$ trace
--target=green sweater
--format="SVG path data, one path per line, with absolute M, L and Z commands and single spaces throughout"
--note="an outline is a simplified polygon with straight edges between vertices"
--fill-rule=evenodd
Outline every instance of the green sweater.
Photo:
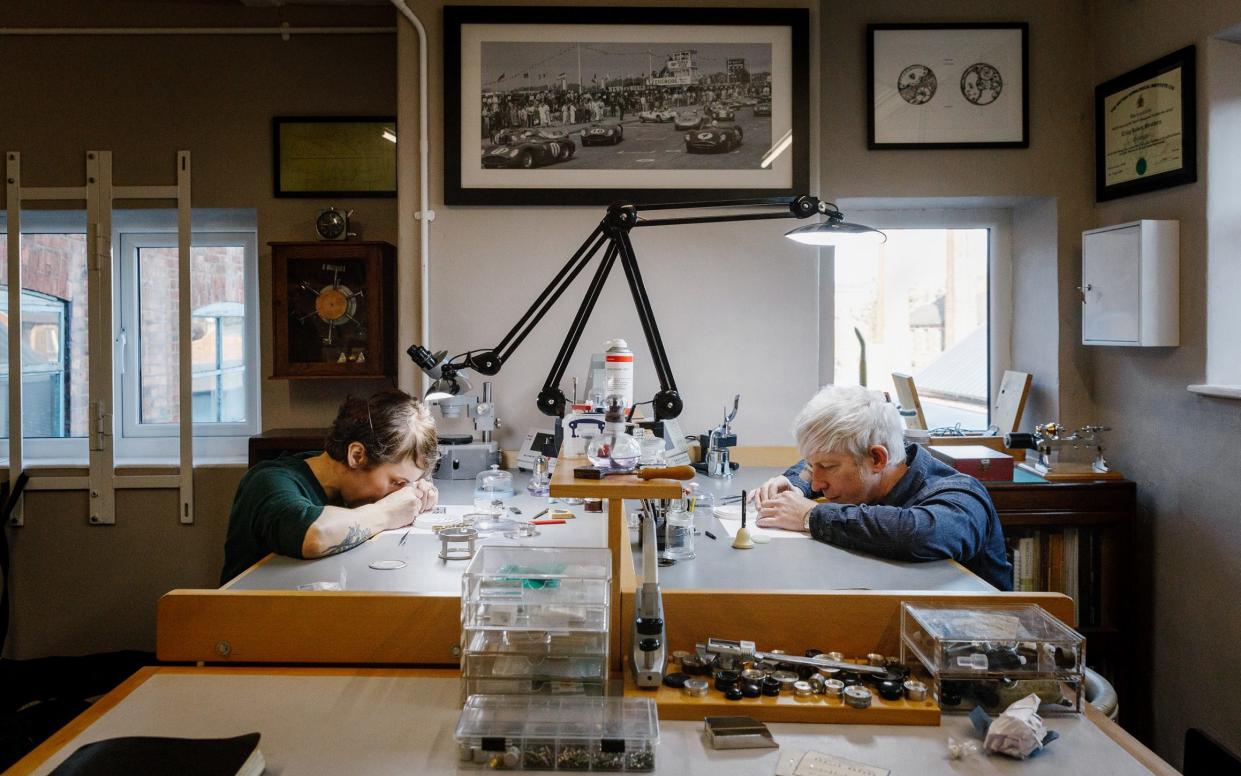
M 298 558 L 302 558 L 302 546 L 308 528 L 319 517 L 328 501 L 326 494 L 305 460 L 320 453 L 310 452 L 284 456 L 257 464 L 244 475 L 239 485 L 231 508 L 225 547 L 225 560 L 220 582 L 221 586 L 272 552 Z

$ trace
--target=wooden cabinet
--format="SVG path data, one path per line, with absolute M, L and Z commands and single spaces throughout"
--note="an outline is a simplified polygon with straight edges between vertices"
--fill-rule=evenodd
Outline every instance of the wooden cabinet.
M 396 298 L 395 249 L 390 243 L 365 241 L 335 241 L 327 242 L 272 242 L 272 284 L 273 378 L 292 379 L 380 377 L 395 375 Z
M 1129 480 L 1048 483 L 1043 481 L 984 482 L 999 516 L 1011 549 L 1024 539 L 1033 541 L 1038 557 L 1034 571 L 1035 589 L 1063 592 L 1075 598 L 1078 622 L 1072 623 L 1087 639 L 1087 663 L 1114 683 L 1123 705 L 1139 709 L 1145 692 L 1134 684 L 1135 621 L 1132 564 L 1132 533 L 1136 516 L 1136 485 Z

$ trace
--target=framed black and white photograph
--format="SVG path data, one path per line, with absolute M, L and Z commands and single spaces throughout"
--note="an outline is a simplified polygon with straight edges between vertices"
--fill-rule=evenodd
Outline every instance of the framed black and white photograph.
M 365 197 L 396 197 L 396 122 L 393 116 L 287 116 L 273 118 L 273 195 L 278 198 Z
M 958 24 L 876 24 L 868 26 L 869 142 L 870 149 L 986 148 L 1028 148 L 1028 25 L 1024 23 L 962 23 Z
M 1195 47 L 1189 46 L 1099 85 L 1095 89 L 1096 173 L 1096 200 L 1102 201 L 1197 181 L 1196 144 Z
M 553 205 L 670 202 L 792 196 L 806 192 L 809 178 L 808 110 L 809 60 L 808 15 L 805 9 L 452 6 L 445 7 L 445 202 L 450 205 Z

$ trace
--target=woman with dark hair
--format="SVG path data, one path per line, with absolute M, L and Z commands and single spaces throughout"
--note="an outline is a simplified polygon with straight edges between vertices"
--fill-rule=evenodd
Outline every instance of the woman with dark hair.
M 298 558 L 317 558 L 349 550 L 382 531 L 409 525 L 421 513 L 434 507 L 438 493 L 428 479 L 437 459 L 437 437 L 434 421 L 425 405 L 402 391 L 376 393 L 368 399 L 349 397 L 341 406 L 321 452 L 288 455 L 254 465 L 240 482 L 230 513 L 221 585 L 272 552 Z

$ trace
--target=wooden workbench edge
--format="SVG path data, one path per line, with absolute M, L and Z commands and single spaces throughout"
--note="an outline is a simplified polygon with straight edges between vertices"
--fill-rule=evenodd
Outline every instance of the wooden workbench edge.
M 229 667 L 147 666 L 140 669 L 47 739 L 6 771 L 2 776 L 25 776 L 33 772 L 131 694 L 140 686 L 155 675 L 194 674 L 202 675 L 335 676 L 413 676 L 437 678 L 457 678 L 460 672 L 453 669 L 346 668 L 340 667 L 315 668 L 299 667 Z
M 1085 703 L 1085 716 L 1114 742 L 1150 771 L 1158 776 L 1180 776 L 1180 772 L 1139 741 L 1115 722 L 1111 720 L 1091 704 Z

